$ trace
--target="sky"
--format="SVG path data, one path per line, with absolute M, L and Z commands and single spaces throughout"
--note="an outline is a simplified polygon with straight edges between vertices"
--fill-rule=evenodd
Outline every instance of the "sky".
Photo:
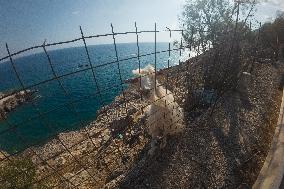
M 178 29 L 180 25 L 178 17 L 181 15 L 183 5 L 186 0 L 0 0 L 0 57 L 8 56 L 5 47 L 5 43 L 8 43 L 11 53 L 36 45 L 41 45 L 46 38 L 48 44 L 49 43 L 74 39 L 81 37 L 79 26 L 83 27 L 84 36 L 100 34 L 111 33 L 111 23 L 113 24 L 115 32 L 135 31 L 134 22 L 137 21 L 138 30 L 154 30 L 154 24 L 156 21 L 158 30 L 163 30 L 167 27 Z M 257 8 L 256 18 L 263 22 L 272 20 L 277 10 L 284 10 L 284 0 L 268 0 L 268 2 L 261 3 Z M 104 37 L 97 39 L 87 40 L 88 45 L 108 43 L 112 42 L 112 37 Z M 127 35 L 117 39 L 118 43 L 129 42 L 135 42 L 137 36 L 133 35 Z M 138 38 L 142 41 L 154 41 L 154 34 L 146 34 Z M 169 37 L 168 33 L 158 34 L 157 41 L 169 41 Z M 78 42 L 73 46 L 82 46 L 83 42 Z M 179 38 L 180 34 L 176 34 L 173 38 Z M 68 47 L 63 45 L 57 48 Z

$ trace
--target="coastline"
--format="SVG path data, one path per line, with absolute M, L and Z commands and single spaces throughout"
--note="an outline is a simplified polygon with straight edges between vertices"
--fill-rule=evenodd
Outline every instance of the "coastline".
M 32 148 L 23 152 L 24 156 L 32 159 L 33 163 L 38 165 L 37 171 L 38 179 L 44 178 L 46 174 L 52 172 L 51 167 L 61 171 L 58 172 L 66 178 L 76 178 L 78 184 L 86 178 L 91 177 L 88 172 L 95 173 L 97 179 L 96 184 L 92 181 L 84 183 L 86 188 L 92 187 L 96 187 L 100 188 L 115 178 L 117 174 L 124 172 L 131 167 L 132 164 L 138 156 L 140 151 L 144 148 L 149 139 L 145 137 L 145 129 L 142 125 L 145 120 L 139 116 L 141 107 L 146 105 L 146 102 L 141 102 L 139 93 L 136 87 L 131 86 L 125 91 L 128 104 L 124 108 L 124 97 L 121 95 L 117 96 L 111 104 L 105 106 L 98 110 L 96 120 L 92 122 L 84 128 L 77 131 L 72 131 L 58 134 L 58 136 L 42 146 Z M 53 176 L 47 182 L 56 188 L 68 187 L 69 184 L 56 186 L 60 181 L 60 178 Z M 92 171 L 87 171 L 81 167 L 85 165 Z M 47 161 L 48 165 L 43 162 L 42 160 Z M 110 175 L 109 171 L 113 172 Z M 79 174 L 74 174 L 79 172 Z
M 187 93 L 187 74 L 191 77 L 190 83 L 195 83 L 196 88 L 202 88 L 204 63 L 201 56 L 189 60 L 177 66 L 159 71 L 157 77 L 162 84 L 168 78 L 168 89 L 174 93 L 176 100 L 185 110 L 186 131 L 180 136 L 171 138 L 169 144 L 153 160 L 149 160 L 146 155 L 149 148 L 149 138 L 145 126 L 145 117 L 141 116 L 141 108 L 146 106 L 148 102 L 141 98 L 137 79 L 125 81 L 131 85 L 124 91 L 125 96 L 121 95 L 117 96 L 112 103 L 103 107 L 98 110 L 96 119 L 87 126 L 76 131 L 61 133 L 56 137 L 41 146 L 33 147 L 24 151 L 21 155 L 32 160 L 36 166 L 37 180 L 54 188 L 67 188 L 72 186 L 62 178 L 72 181 L 75 186 L 80 185 L 80 188 L 113 188 L 120 187 L 125 188 L 142 187 L 168 187 L 187 186 L 194 187 L 199 182 L 209 188 L 216 187 L 223 187 L 234 188 L 245 182 L 252 185 L 258 174 L 267 153 L 274 131 L 274 123 L 277 119 L 274 114 L 279 108 L 278 100 L 279 92 L 277 88 L 280 79 L 275 67 L 269 64 L 258 63 L 252 76 L 245 78 L 239 91 L 233 91 L 224 97 L 217 105 L 214 114 L 210 116 L 211 108 L 198 110 L 194 109 L 193 99 L 186 99 Z M 261 112 L 269 112 L 269 115 L 263 116 Z M 245 97 L 241 91 L 246 91 Z M 52 173 L 57 170 L 58 175 Z M 176 183 L 176 179 L 182 182 Z M 183 179 L 185 175 L 187 179 Z
M 2 120 L 6 118 L 7 114 L 15 109 L 19 106 L 28 101 L 32 100 L 34 93 L 36 93 L 36 91 L 26 90 L 21 90 L 23 91 L 9 93 L 5 94 L 6 93 L 0 93 L 0 120 Z

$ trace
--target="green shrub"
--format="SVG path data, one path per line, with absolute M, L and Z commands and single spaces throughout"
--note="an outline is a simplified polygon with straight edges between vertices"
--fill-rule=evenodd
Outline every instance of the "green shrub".
M 36 171 L 35 166 L 31 160 L 26 158 L 20 157 L 16 157 L 18 158 L 14 158 L 9 161 L 0 164 L 0 174 L 1 186 L 0 188 L 11 189 L 21 189 L 36 188 L 32 186 L 34 181 L 35 181 Z

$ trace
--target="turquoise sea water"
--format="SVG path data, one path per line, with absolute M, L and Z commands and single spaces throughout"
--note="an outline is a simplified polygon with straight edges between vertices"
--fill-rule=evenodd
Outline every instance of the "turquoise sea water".
M 8 115 L 7 121 L 0 121 L 0 150 L 4 150 L 10 152 L 14 152 L 45 141 L 50 137 L 60 132 L 74 130 L 83 126 L 95 119 L 96 111 L 104 104 L 108 104 L 122 91 L 118 67 L 116 63 L 104 65 L 109 62 L 114 62 L 116 59 L 115 49 L 112 43 L 107 45 L 96 45 L 88 47 L 92 64 L 95 67 L 94 72 L 98 83 L 99 91 L 97 89 L 91 69 L 60 78 L 64 88 L 66 89 L 67 96 L 60 86 L 57 80 L 50 81 L 30 89 L 37 90 L 36 97 L 33 104 L 29 103 L 22 105 Z M 38 53 L 36 54 L 18 58 L 14 60 L 16 68 L 22 81 L 25 86 L 31 86 L 40 82 L 54 78 L 45 53 Z M 84 47 L 75 47 L 57 50 L 48 51 L 55 71 L 58 76 L 90 68 Z M 21 89 L 21 85 L 17 79 L 10 62 L 0 63 L 0 93 L 17 89 Z M 172 51 L 171 56 L 166 52 L 157 54 L 157 68 L 160 69 L 168 66 L 168 60 L 170 60 L 170 66 L 178 64 L 178 62 L 186 57 L 186 53 L 182 51 L 182 57 L 179 51 Z M 138 68 L 139 63 L 137 57 L 129 60 L 119 61 L 122 81 L 133 77 L 131 70 Z M 119 60 L 137 56 L 137 47 L 135 43 L 128 43 L 126 44 L 117 44 L 118 56 Z M 154 52 L 154 43 L 140 43 L 140 55 Z M 140 58 L 142 68 L 148 64 L 154 64 L 155 58 L 155 54 L 144 56 Z M 157 43 L 157 51 L 163 51 L 168 50 L 168 43 Z M 123 87 L 128 87 L 124 83 Z M 74 101 L 74 103 L 69 102 Z

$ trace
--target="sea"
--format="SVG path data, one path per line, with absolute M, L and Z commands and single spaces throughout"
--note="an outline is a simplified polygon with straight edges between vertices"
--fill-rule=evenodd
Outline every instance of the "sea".
M 142 68 L 149 64 L 155 65 L 155 43 L 140 43 L 139 46 L 140 59 L 137 58 L 138 48 L 136 43 L 122 43 L 117 45 L 117 54 L 119 61 L 119 70 L 115 49 L 113 44 L 96 45 L 88 46 L 90 58 L 94 73 L 92 71 L 84 47 L 74 47 L 55 50 L 47 50 L 57 78 L 53 80 L 54 76 L 52 70 L 45 53 L 41 52 L 13 59 L 17 71 L 23 85 L 31 90 L 36 91 L 32 103 L 25 103 L 9 113 L 7 119 L 0 122 L 0 149 L 12 154 L 23 150 L 31 146 L 41 145 L 59 133 L 78 129 L 83 127 L 95 120 L 97 110 L 113 101 L 115 97 L 121 93 L 123 89 L 127 88 L 127 84 L 122 84 L 120 82 L 134 77 L 131 70 L 139 68 L 139 61 Z M 169 43 L 156 43 L 156 61 L 157 69 L 161 69 L 170 66 L 174 66 L 187 59 L 189 55 L 187 51 L 179 50 L 168 52 L 169 47 Z M 7 60 L 4 62 L 0 62 L 0 92 L 8 92 L 22 89 L 22 86 L 17 77 L 10 62 Z M 170 48 L 177 48 L 172 43 Z

